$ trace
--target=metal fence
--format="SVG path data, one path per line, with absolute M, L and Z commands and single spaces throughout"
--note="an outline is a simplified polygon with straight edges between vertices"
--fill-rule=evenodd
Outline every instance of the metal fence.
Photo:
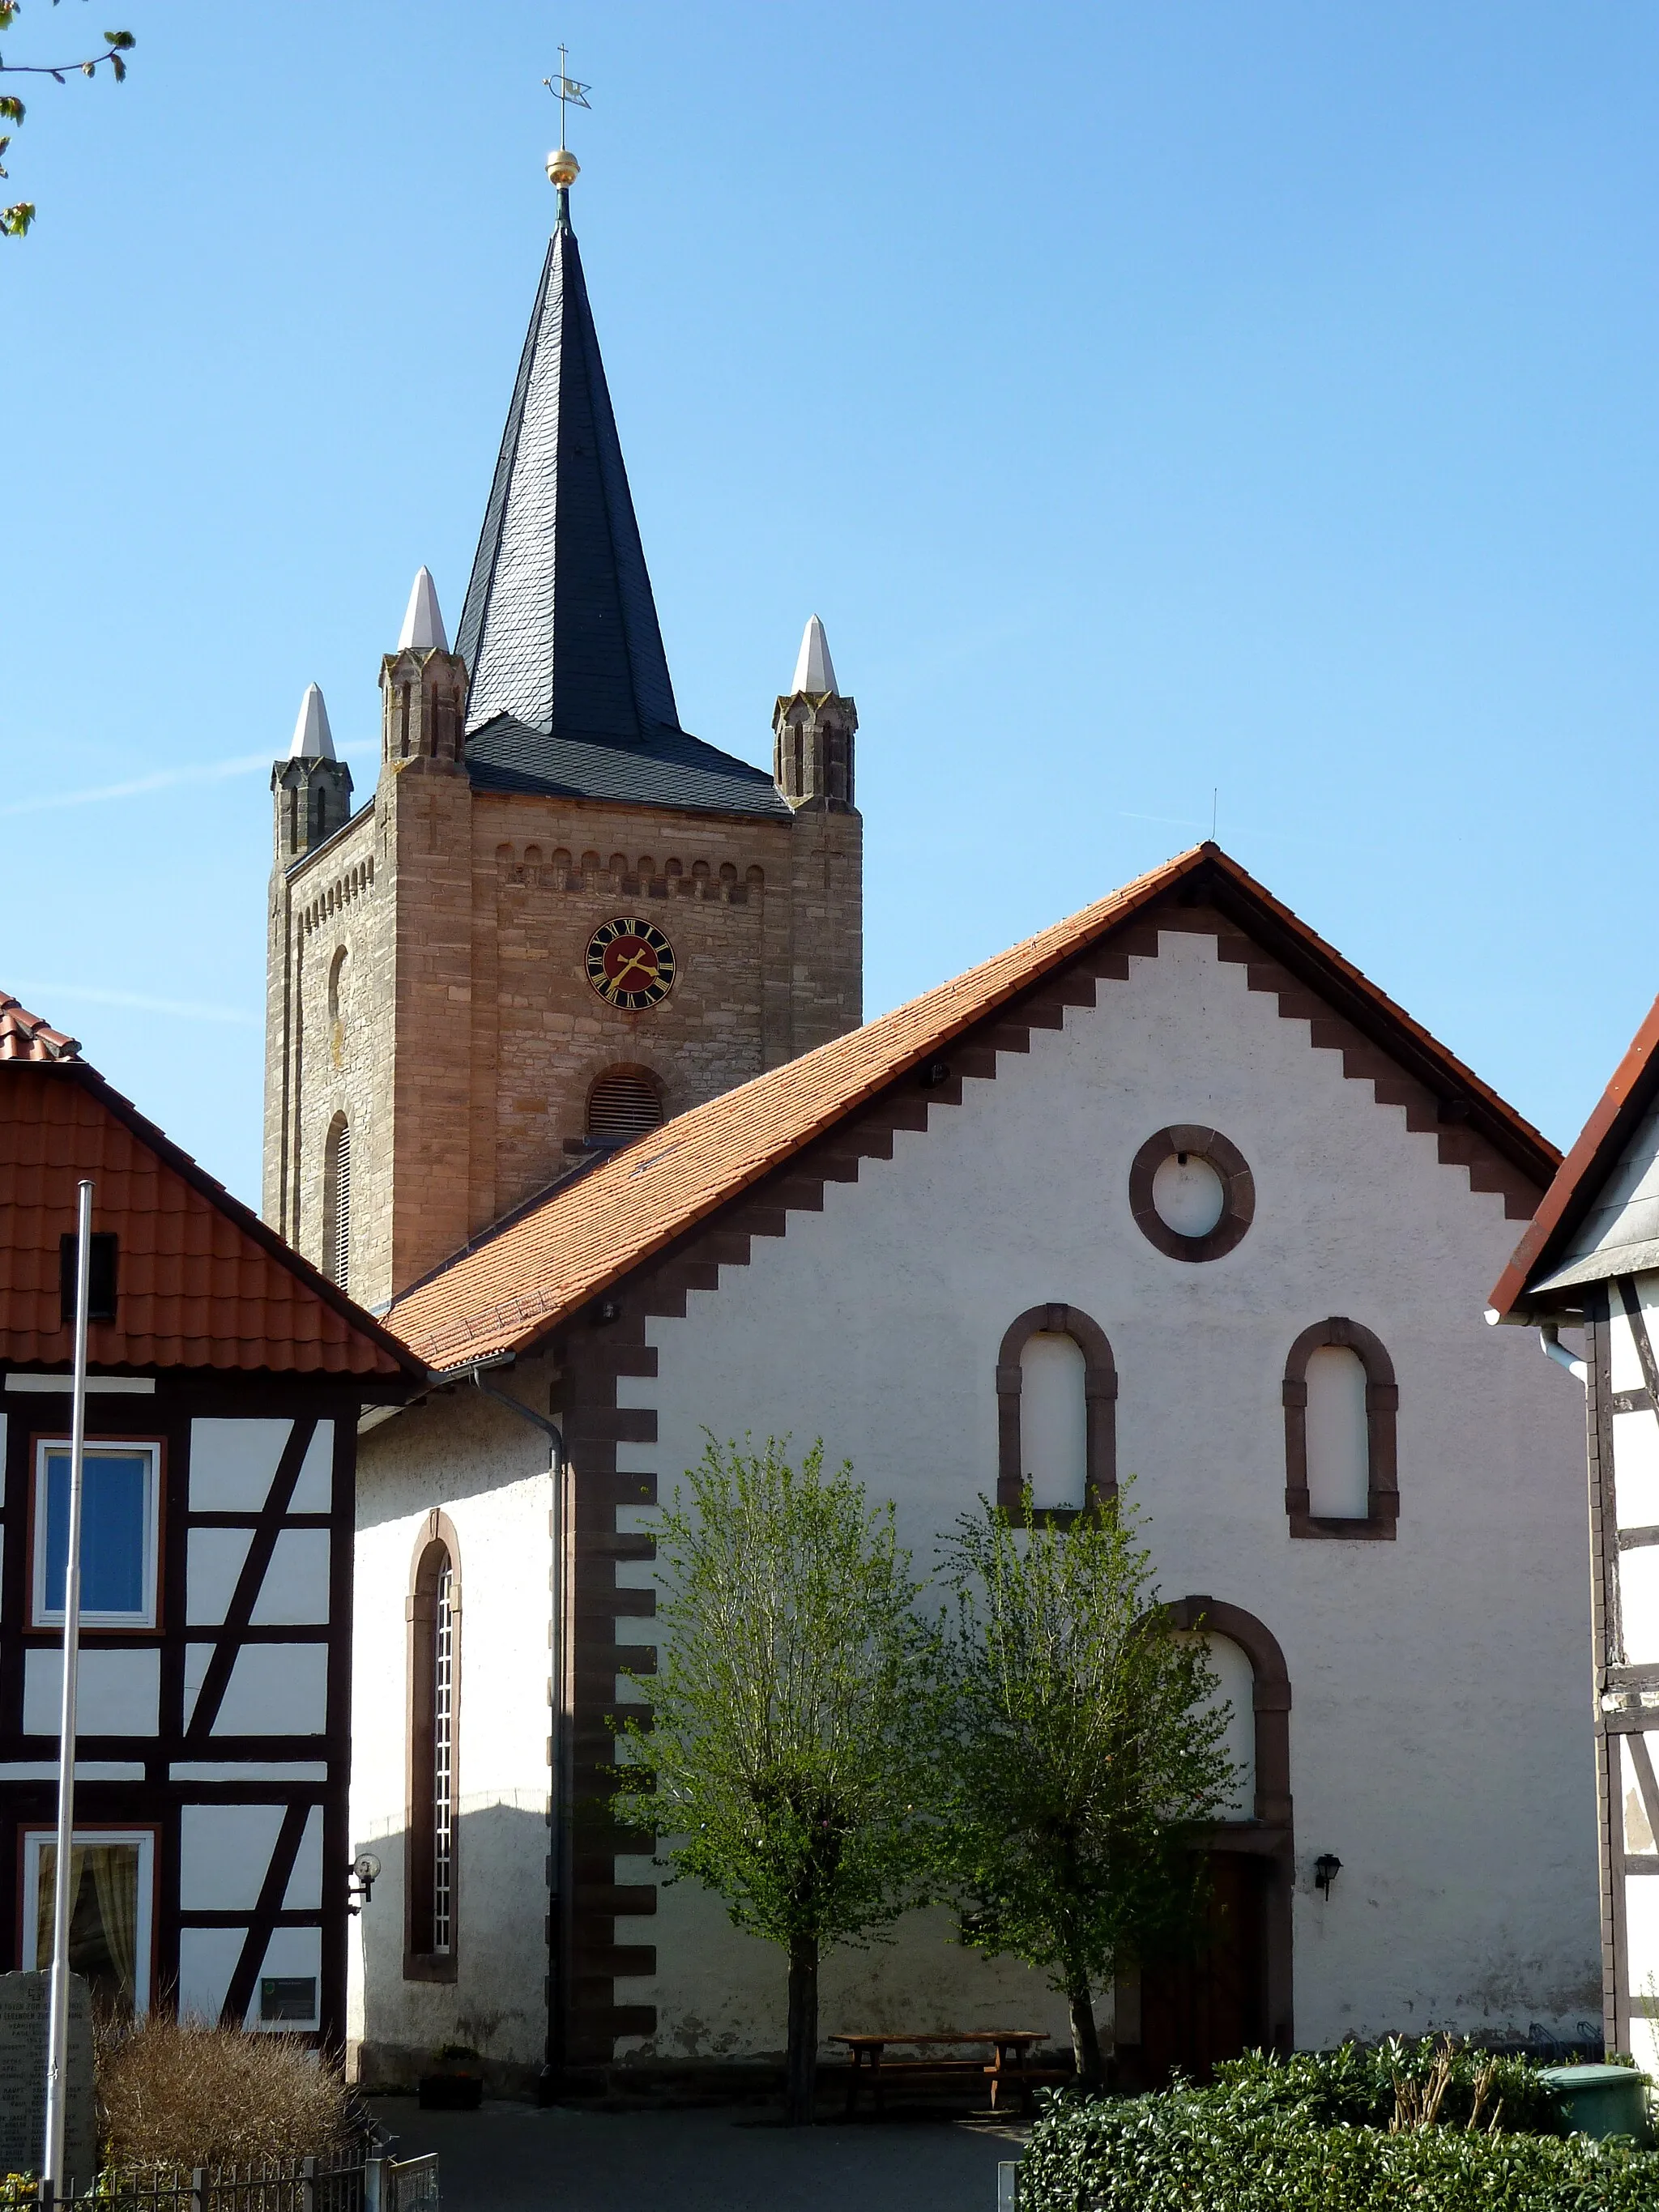
M 368 2138 L 317 2158 L 273 2160 L 190 2170 L 125 2171 L 107 2168 L 90 2190 L 59 2192 L 43 2181 L 36 2193 L 15 2202 L 34 2205 L 39 2212 L 82 2212 L 89 2204 L 114 2212 L 440 2212 L 439 2161 L 435 2153 L 405 2160 L 396 2157 L 396 2142 Z

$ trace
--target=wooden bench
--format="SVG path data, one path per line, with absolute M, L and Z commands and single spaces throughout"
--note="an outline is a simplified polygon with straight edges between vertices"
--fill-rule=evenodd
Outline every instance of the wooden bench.
M 1036 2069 L 1028 2063 L 1030 2052 L 1046 2039 L 1042 2031 L 974 2031 L 946 2033 L 836 2033 L 829 2039 L 848 2051 L 846 2112 L 851 2118 L 866 2086 L 872 2090 L 877 2111 L 884 2111 L 887 2083 L 895 2080 L 988 2081 L 991 2110 L 998 2111 L 1000 2093 L 1006 2086 L 1018 2089 L 1022 2113 L 1029 2118 L 1033 2111 L 1031 2092 L 1037 2085 L 1072 2081 L 1072 2069 Z M 955 2057 L 934 2054 L 953 2048 L 989 2049 L 994 2054 L 988 2063 L 980 2056 Z M 927 2055 L 896 2057 L 886 2056 L 890 2045 Z

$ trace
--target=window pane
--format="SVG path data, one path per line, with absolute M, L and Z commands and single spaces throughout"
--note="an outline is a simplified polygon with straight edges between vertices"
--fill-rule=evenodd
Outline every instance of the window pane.
M 1086 1437 L 1085 1364 L 1080 1346 L 1067 1334 L 1040 1331 L 1027 1340 L 1022 1352 L 1021 1439 L 1022 1475 L 1030 1482 L 1036 1508 L 1078 1510 L 1085 1504 L 1086 1484 Z
M 146 1608 L 145 1560 L 150 1461 L 148 1454 L 89 1452 L 85 1460 L 82 1546 L 82 1606 L 85 1613 L 142 1614 Z M 64 1604 L 68 1549 L 70 1455 L 67 1450 L 48 1452 L 45 1604 L 48 1611 L 61 1613 Z
M 95 2011 L 132 2013 L 137 1987 L 140 1845 L 137 1842 L 76 1845 L 72 1850 L 70 1966 L 89 1983 Z M 35 1957 L 39 1968 L 52 1963 L 56 1862 L 56 1843 L 48 1840 L 40 1844 Z
M 1310 1358 L 1307 1372 L 1306 1448 L 1310 1510 L 1315 1516 L 1364 1520 L 1368 1516 L 1370 1475 L 1365 1370 L 1357 1354 L 1349 1348 L 1328 1346 L 1316 1348 Z

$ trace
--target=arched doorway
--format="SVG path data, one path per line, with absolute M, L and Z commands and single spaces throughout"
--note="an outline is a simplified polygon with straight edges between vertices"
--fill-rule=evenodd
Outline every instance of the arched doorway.
M 1253 1615 L 1206 1596 L 1188 1596 L 1170 1608 L 1178 1630 L 1205 1634 L 1234 1716 L 1227 1746 L 1239 1772 L 1238 1798 L 1209 1838 L 1211 1893 L 1207 1940 L 1195 1958 L 1153 1963 L 1119 1975 L 1116 1993 L 1118 2067 L 1124 2087 L 1160 2087 L 1175 2069 L 1201 2083 L 1220 2061 L 1255 2047 L 1288 2051 L 1293 2047 L 1292 1974 L 1293 1825 L 1289 1780 L 1290 1686 L 1282 1652 L 1272 1633 Z

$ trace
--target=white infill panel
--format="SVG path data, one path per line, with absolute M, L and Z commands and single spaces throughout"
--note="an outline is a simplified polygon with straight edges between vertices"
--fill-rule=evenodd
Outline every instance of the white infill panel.
M 286 1808 L 271 1805 L 185 1805 L 180 1811 L 180 1908 L 185 1912 L 252 1911 L 258 1899 Z
M 183 1674 L 183 1717 L 185 1727 L 188 1728 L 192 1719 L 198 1698 L 216 1646 L 211 1643 L 192 1642 L 185 1644 Z
M 286 1911 L 319 1911 L 322 1904 L 322 1871 L 323 1815 L 321 1807 L 313 1807 L 310 1811 L 282 1907 Z
M 1659 1546 L 1646 1546 L 1620 1553 L 1619 1566 L 1621 1615 L 1626 1659 L 1631 1665 L 1659 1664 Z
M 1614 1414 L 1613 1423 L 1614 1456 L 1615 1498 L 1619 1523 L 1623 1528 L 1659 1525 L 1659 1422 L 1651 1412 L 1644 1409 Z
M 155 1650 L 106 1650 L 82 1647 L 79 1658 L 76 1686 L 76 1727 L 80 1735 L 154 1735 L 158 1732 L 160 1653 Z M 61 1650 L 32 1650 L 25 1655 L 23 1728 L 25 1735 L 57 1736 L 60 1723 L 63 1675 Z
M 328 1650 L 325 1644 L 247 1644 L 238 1652 L 213 1732 L 215 1735 L 304 1735 L 322 1734 L 325 1729 Z
M 275 1471 L 292 1430 L 292 1420 L 283 1419 L 236 1419 L 204 1417 L 191 1422 L 190 1497 L 191 1511 L 254 1512 L 264 1506 Z
M 1647 1856 L 1659 1852 L 1659 1841 L 1643 1792 L 1642 1778 L 1629 1735 L 1615 1735 L 1611 1739 L 1621 1764 L 1620 1796 L 1622 1804 L 1624 1848 L 1626 1853 Z M 1659 1747 L 1659 1735 L 1649 1739 L 1650 1747 Z
M 329 1617 L 330 1534 L 327 1530 L 284 1529 L 278 1535 L 251 1616 L 252 1626 L 326 1626 Z
M 186 1620 L 189 1626 L 216 1626 L 223 1622 L 253 1537 L 252 1529 L 191 1528 L 187 1535 Z
M 1644 1875 L 1627 1878 L 1625 1885 L 1628 1980 L 1626 1996 L 1638 2002 L 1659 2001 L 1659 1877 Z
M 319 1420 L 301 1466 L 289 1510 L 295 1514 L 329 1513 L 332 1505 L 334 1424 L 330 1420 Z
M 179 1932 L 179 2011 L 181 2018 L 216 2024 L 245 1941 L 246 1931 L 240 1928 L 220 1929 L 183 1928 Z
M 300 2033 L 317 2026 L 320 1988 L 321 1931 L 314 1928 L 279 1928 L 273 1931 L 254 1984 L 245 2026 L 252 2031 Z M 302 2013 L 299 2008 L 308 2002 L 309 2010 Z

